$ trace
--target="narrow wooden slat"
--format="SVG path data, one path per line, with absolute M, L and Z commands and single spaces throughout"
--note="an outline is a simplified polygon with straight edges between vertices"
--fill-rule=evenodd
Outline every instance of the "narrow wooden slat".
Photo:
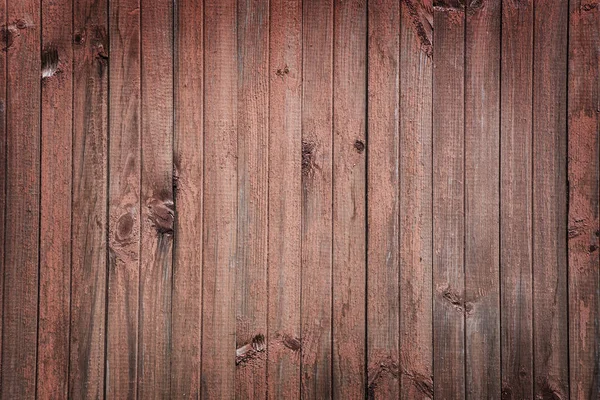
M 432 85 L 433 59 L 433 5 L 431 1 L 415 1 L 407 0 L 402 3 L 401 11 L 400 74 L 400 147 L 402 156 L 400 160 L 400 179 L 401 185 L 400 212 L 400 351 L 401 397 L 405 399 L 427 399 L 433 396 L 433 381 L 432 276 Z
M 549 1 L 542 4 L 536 2 L 534 10 L 533 149 L 533 291 L 534 367 L 534 396 L 544 398 L 566 398 L 569 393 L 568 370 L 567 281 L 567 133 L 566 128 L 568 3 L 563 1 Z
M 237 79 L 236 0 L 206 0 L 204 20 L 205 53 L 204 126 L 204 187 L 208 190 L 204 192 L 203 281 L 202 363 L 201 388 L 203 399 L 233 398 L 235 394 L 236 352 L 235 290 L 237 231 L 236 227 L 237 219 L 237 96 L 238 92 Z
M 35 397 L 36 375 L 36 346 L 38 319 L 38 273 L 40 206 L 40 114 L 41 50 L 40 1 L 36 0 L 9 1 L 6 11 L 8 25 L 4 26 L 4 44 L 7 60 L 6 136 L 6 197 L 3 312 L 2 369 L 2 380 L 0 386 L 0 399 L 31 399 Z
M 399 362 L 399 317 L 400 313 L 399 292 L 400 225 L 399 211 L 400 201 L 400 136 L 399 132 L 400 78 L 400 3 L 392 0 L 377 0 L 369 2 L 368 19 L 368 121 L 367 168 L 368 197 L 367 222 L 368 229 L 367 270 L 367 388 L 369 398 L 377 399 L 400 398 Z
M 4 51 L 0 51 L 0 165 L 3 169 L 0 173 L 0 384 L 2 381 L 2 347 L 3 315 L 4 309 L 3 305 L 4 301 L 4 282 L 5 260 L 5 229 L 7 197 L 7 181 L 8 177 L 7 164 L 7 144 L 8 140 L 7 125 L 7 89 L 8 83 L 7 78 L 8 74 L 7 67 L 7 49 Z M 1 32 L 4 36 L 0 42 L 1 50 L 7 46 L 7 27 L 8 23 L 7 6 L 7 0 L 0 0 L 0 16 Z
M 334 129 L 333 150 L 333 299 L 333 397 L 343 399 L 364 399 L 366 386 L 365 352 L 366 248 L 366 105 L 367 7 L 366 0 L 343 1 L 335 0 L 334 5 L 334 42 L 333 125 Z
M 329 398 L 332 394 L 332 338 L 331 333 L 332 311 L 332 131 L 332 122 L 333 6 L 333 0 L 304 0 L 303 5 L 303 85 L 302 138 L 302 289 L 301 298 L 302 332 L 301 396 L 309 398 Z
M 110 51 L 111 61 L 109 67 L 110 82 L 109 115 L 110 148 L 109 177 L 109 265 L 106 378 L 107 396 L 111 398 L 135 399 L 137 390 L 139 276 L 140 244 L 140 143 L 140 20 L 139 0 L 111 0 L 109 4 L 110 16 Z
M 499 217 L 500 91 L 501 1 L 489 0 L 481 3 L 470 3 L 467 7 L 465 53 L 466 59 L 465 72 L 465 203 L 465 313 L 466 386 L 469 398 L 488 399 L 501 399 L 500 352 L 500 301 L 499 240 L 500 232 Z
M 40 261 L 38 354 L 37 391 L 38 398 L 66 398 L 68 389 L 70 296 L 71 254 L 72 135 L 72 60 L 72 0 L 63 0 L 55 2 L 42 2 L 42 121 L 41 190 Z
M 268 399 L 300 398 L 300 312 L 301 270 L 301 175 L 302 157 L 301 140 L 302 75 L 302 1 L 272 0 L 270 6 L 270 47 L 269 148 L 269 261 L 269 296 L 267 348 L 268 363 L 267 369 Z
M 599 91 L 600 87 L 600 9 L 597 5 L 582 1 L 570 1 L 568 97 L 568 151 L 569 207 L 568 231 L 569 271 L 569 327 L 570 395 L 572 399 L 595 399 L 600 397 L 600 297 L 598 286 L 600 281 L 599 220 L 599 179 L 600 161 L 598 148 L 600 127 L 598 112 L 600 105 Z
M 174 262 L 173 267 L 171 392 L 170 397 L 174 399 L 198 398 L 200 391 L 200 356 L 202 292 L 203 162 L 203 1 L 191 0 L 182 0 L 177 6 L 175 33 L 176 44 L 175 61 L 175 89 L 174 192 L 176 206 L 178 211 L 175 223 Z
M 502 392 L 504 397 L 519 399 L 533 398 L 532 275 L 532 113 L 533 1 L 520 2 L 504 1 L 502 7 L 501 122 L 501 191 L 500 195 L 501 215 L 500 241 L 501 253 L 501 356 Z
M 465 397 L 465 312 L 467 308 L 464 283 L 464 209 L 465 205 L 464 180 L 465 167 L 464 162 L 464 47 L 465 21 L 464 8 L 461 2 L 452 0 L 448 2 L 436 1 L 434 5 L 434 37 L 435 49 L 433 80 L 433 172 L 433 286 L 434 372 L 434 397 L 459 399 Z

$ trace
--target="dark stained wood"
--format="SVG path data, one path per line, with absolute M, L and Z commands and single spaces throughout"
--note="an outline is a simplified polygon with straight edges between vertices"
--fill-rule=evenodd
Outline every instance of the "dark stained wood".
M 50 75 L 42 78 L 42 110 L 41 195 L 39 311 L 37 393 L 37 398 L 66 398 L 68 389 L 71 254 L 72 133 L 72 102 L 73 98 L 72 75 L 72 1 L 61 0 L 53 3 L 42 3 L 42 74 Z
M 269 99 L 269 186 L 268 296 L 269 300 L 268 316 L 267 355 L 268 359 L 267 372 L 268 399 L 300 398 L 300 351 L 301 231 L 301 196 L 302 140 L 301 121 L 302 99 L 302 1 L 272 0 L 270 4 L 269 71 L 270 94 Z
M 365 347 L 366 253 L 366 110 L 367 3 L 363 0 L 342 1 L 336 0 L 334 4 L 334 38 L 333 125 L 334 129 L 333 150 L 333 321 L 332 329 L 333 339 L 333 397 L 343 399 L 364 399 L 366 387 Z
M 501 226 L 500 230 L 501 314 L 501 358 L 502 392 L 503 398 L 532 399 L 533 395 L 532 278 L 532 143 L 533 3 L 529 1 L 521 2 L 505 1 L 502 5 L 501 105 L 500 218 Z
M 581 1 L 571 1 L 570 6 L 568 100 L 568 178 L 569 182 L 568 255 L 569 332 L 570 392 L 571 399 L 600 398 L 600 326 L 598 322 L 600 311 L 600 295 L 598 291 L 600 281 L 599 220 L 599 181 L 600 161 L 598 148 L 600 127 L 598 112 L 600 105 L 599 93 L 600 85 L 599 51 L 600 47 L 600 8 Z
M 302 155 L 302 289 L 301 298 L 302 334 L 301 394 L 302 398 L 329 398 L 332 394 L 332 235 L 332 162 L 333 152 L 332 123 L 333 49 L 333 0 L 304 0 L 303 5 L 303 66 Z
M 433 298 L 434 394 L 435 398 L 465 398 L 465 314 L 467 307 L 465 300 L 464 250 L 465 230 L 465 189 L 464 84 L 464 50 L 465 20 L 464 7 L 457 1 L 434 3 L 434 37 L 435 49 L 433 79 L 433 161 Z
M 238 69 L 237 58 L 236 1 L 206 0 L 204 19 L 205 69 L 204 100 L 204 187 L 212 189 L 204 192 L 203 283 L 202 369 L 201 380 L 202 399 L 233 398 L 235 394 L 236 354 L 235 288 L 237 235 L 237 152 L 238 144 L 237 115 L 237 100 L 238 94 L 237 75 Z
M 36 0 L 10 1 L 6 10 L 8 25 L 4 26 L 7 70 L 6 113 L 6 201 L 4 265 L 2 364 L 2 379 L 0 385 L 0 399 L 31 399 L 35 397 L 36 375 L 36 352 L 38 317 L 38 273 L 40 206 L 40 133 L 41 36 L 40 2 Z
M 401 5 L 400 78 L 400 185 L 401 189 L 400 202 L 400 348 L 401 399 L 427 399 L 432 397 L 433 389 L 432 273 L 432 101 L 433 41 L 433 5 L 431 1 L 407 1 Z
M 400 196 L 400 122 L 399 118 L 400 94 L 400 3 L 392 0 L 377 0 L 369 3 L 368 18 L 368 92 L 367 193 L 367 319 L 367 394 L 370 399 L 400 398 L 399 359 L 399 321 L 400 311 L 399 298 L 400 218 L 399 214 Z
M 109 4 L 110 16 L 110 60 L 109 71 L 110 79 L 109 118 L 110 145 L 109 152 L 109 252 L 107 344 L 106 374 L 107 396 L 111 398 L 136 399 L 137 390 L 139 289 L 140 247 L 140 164 L 141 154 L 140 131 L 141 114 L 140 51 L 140 23 L 139 0 L 111 0 Z
M 174 175 L 173 179 L 175 201 L 177 210 L 175 225 L 174 259 L 173 268 L 171 382 L 170 397 L 174 399 L 198 399 L 200 391 L 201 345 L 202 276 L 203 206 L 203 99 L 203 1 L 185 0 L 178 3 L 175 18 L 175 100 Z

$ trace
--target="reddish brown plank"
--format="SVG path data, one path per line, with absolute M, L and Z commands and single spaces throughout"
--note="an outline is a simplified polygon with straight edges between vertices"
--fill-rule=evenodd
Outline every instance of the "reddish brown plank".
M 433 385 L 432 274 L 432 82 L 433 60 L 433 5 L 431 1 L 420 1 L 405 0 L 401 6 L 400 79 L 400 147 L 402 155 L 400 161 L 400 179 L 402 191 L 400 199 L 400 351 L 401 397 L 407 399 L 425 399 L 433 397 Z
M 600 295 L 597 290 L 600 279 L 600 251 L 598 251 L 600 231 L 599 211 L 599 181 L 600 161 L 598 148 L 600 127 L 598 112 L 600 105 L 599 93 L 600 85 L 600 7 L 585 1 L 570 1 L 568 104 L 568 164 L 569 196 L 568 241 L 569 325 L 570 394 L 572 399 L 595 399 L 600 397 L 600 326 L 598 322 L 600 315 Z
M 3 169 L 0 173 L 0 300 L 0 319 L 1 321 L 3 313 L 5 257 L 5 230 L 7 195 L 7 181 L 8 177 L 7 164 L 7 144 L 8 140 L 6 111 L 7 113 L 7 88 L 8 84 L 7 79 L 7 51 L 0 51 L 0 165 Z M 0 50 L 4 49 L 7 45 L 7 29 L 8 25 L 7 4 L 7 0 L 4 0 L 0 2 L 0 32 L 2 35 L 0 41 Z M 0 384 L 2 381 L 2 368 L 1 364 L 2 356 L 2 327 L 3 323 L 0 321 Z
M 2 380 L 0 386 L 0 397 L 4 399 L 29 399 L 35 397 L 36 375 L 36 348 L 38 317 L 38 265 L 40 209 L 40 138 L 41 29 L 40 20 L 41 5 L 39 0 L 9 1 L 5 14 L 9 24 L 4 27 L 5 49 L 7 58 L 6 137 L 6 200 L 4 270 L 2 364 Z
M 204 157 L 204 186 L 207 190 L 204 194 L 204 237 L 202 357 L 202 397 L 206 399 L 233 398 L 235 394 L 236 355 L 235 286 L 237 235 L 237 132 L 237 74 L 238 70 L 237 57 L 236 0 L 206 0 L 204 20 L 205 56 Z
M 109 195 L 109 263 L 106 380 L 108 398 L 136 399 L 137 389 L 139 274 L 140 246 L 140 144 L 140 23 L 139 0 L 111 0 L 109 4 L 110 16 L 110 51 L 111 61 L 109 67 L 110 82 L 109 115 L 110 148 Z
M 37 393 L 38 398 L 66 398 L 68 387 L 70 296 L 71 254 L 72 133 L 72 63 L 73 59 L 71 22 L 72 16 L 72 1 L 61 0 L 56 2 L 42 2 L 42 145 L 41 162 L 41 198 L 39 311 Z
M 302 289 L 301 297 L 302 333 L 301 396 L 309 398 L 329 398 L 332 394 L 332 338 L 331 334 L 332 312 L 332 117 L 333 12 L 333 0 L 304 0 L 303 5 L 303 86 L 302 135 Z
M 368 120 L 367 167 L 368 197 L 367 212 L 368 238 L 367 261 L 367 374 L 368 396 L 372 399 L 383 399 L 400 398 L 399 361 L 399 263 L 400 253 L 399 248 L 400 162 L 400 135 L 399 131 L 400 79 L 400 3 L 392 0 L 377 0 L 369 3 L 368 18 Z
M 465 397 L 465 313 L 466 309 L 464 278 L 465 193 L 464 136 L 464 57 L 465 11 L 461 2 L 452 0 L 448 2 L 440 1 L 434 2 L 434 37 L 435 49 L 433 80 L 433 172 L 433 300 L 434 374 L 434 396 L 443 399 L 448 398 L 459 399 Z
M 268 282 L 269 296 L 267 348 L 268 363 L 267 370 L 268 398 L 273 399 L 300 397 L 300 345 L 301 235 L 301 156 L 302 64 L 302 1 L 272 0 L 270 4 L 270 46 L 269 149 L 269 244 L 269 271 Z
M 175 32 L 176 45 L 175 56 L 175 89 L 174 188 L 175 201 L 178 212 L 175 224 L 174 262 L 173 267 L 171 391 L 169 396 L 174 399 L 199 398 L 200 388 L 200 355 L 202 294 L 203 166 L 203 48 L 203 1 L 191 0 L 179 1 L 177 8 Z
M 502 5 L 501 126 L 501 164 L 500 213 L 501 317 L 501 356 L 502 392 L 504 397 L 519 399 L 533 398 L 532 275 L 532 111 L 533 3 L 529 1 L 520 2 L 506 1 Z

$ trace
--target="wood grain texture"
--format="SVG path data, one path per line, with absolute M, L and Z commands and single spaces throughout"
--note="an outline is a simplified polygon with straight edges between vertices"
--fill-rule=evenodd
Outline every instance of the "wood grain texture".
M 2 342 L 4 303 L 4 284 L 5 258 L 5 234 L 7 207 L 7 182 L 8 178 L 7 163 L 7 145 L 8 141 L 7 122 L 8 73 L 7 68 L 7 50 L 0 52 L 0 166 L 2 166 L 2 171 L 0 171 L 0 300 L 0 317 L 3 321 L 0 324 L 0 384 L 2 381 Z M 0 39 L 0 45 L 3 49 L 8 45 L 7 29 L 8 23 L 7 0 L 0 1 L 0 24 L 2 24 L 1 31 L 3 35 Z
M 600 107 L 599 91 L 600 87 L 600 10 L 596 4 L 592 7 L 585 1 L 571 1 L 570 6 L 568 100 L 568 196 L 569 201 L 568 232 L 568 255 L 569 333 L 570 393 L 571 399 L 600 398 L 600 294 L 598 290 L 600 279 L 600 263 L 599 238 L 600 234 L 599 207 L 599 173 L 600 169 L 599 140 L 600 125 L 598 114 Z
M 6 128 L 6 200 L 4 270 L 2 362 L 2 380 L 0 386 L 0 397 L 8 399 L 31 399 L 35 397 L 36 375 L 36 350 L 38 319 L 38 277 L 40 206 L 40 133 L 41 36 L 40 2 L 36 0 L 24 0 L 16 2 L 8 2 L 6 13 L 8 24 L 5 28 L 7 67 Z
M 301 396 L 309 398 L 329 398 L 332 394 L 332 261 L 332 164 L 333 152 L 332 121 L 333 51 L 333 0 L 304 0 L 303 5 L 303 87 L 302 132 L 302 307 L 302 361 Z
M 400 109 L 400 2 L 388 0 L 378 0 L 369 3 L 368 18 L 368 113 L 367 174 L 367 227 L 367 338 L 367 394 L 369 399 L 400 398 L 399 358 L 399 321 L 400 311 L 399 298 L 400 218 L 399 214 L 400 198 Z
M 109 252 L 107 344 L 106 374 L 107 396 L 112 398 L 135 399 L 137 392 L 139 288 L 140 248 L 140 169 L 141 153 L 140 130 L 141 117 L 140 44 L 140 21 L 139 0 L 111 0 L 109 4 L 110 16 L 110 57 L 109 74 L 110 78 L 109 117 L 110 146 L 109 151 Z
M 500 215 L 501 317 L 501 354 L 502 398 L 533 398 L 533 354 L 532 309 L 533 290 L 532 273 L 532 120 L 533 38 L 533 1 L 523 2 L 503 2 L 502 12 L 501 119 Z
M 433 341 L 432 316 L 432 126 L 433 18 L 433 5 L 431 1 L 414 1 L 406 0 L 401 5 L 400 78 L 400 185 L 401 189 L 400 204 L 400 348 L 401 399 L 427 399 L 433 396 Z
M 204 133 L 204 186 L 212 190 L 204 192 L 204 238 L 202 356 L 202 368 L 201 383 L 202 397 L 206 399 L 235 397 L 235 369 L 236 343 L 235 299 L 237 232 L 237 155 L 238 141 L 237 118 L 238 91 L 237 78 L 237 16 L 236 1 L 206 0 L 204 20 L 205 50 Z
M 269 99 L 269 190 L 268 296 L 269 300 L 268 316 L 267 355 L 268 359 L 267 372 L 268 399 L 300 398 L 300 356 L 301 336 L 300 332 L 301 254 L 301 215 L 302 139 L 301 122 L 302 100 L 302 1 L 272 0 L 270 4 L 269 73 L 270 94 Z
M 72 102 L 73 96 L 72 77 L 72 1 L 42 2 L 42 76 L 48 75 L 42 78 L 41 120 L 42 138 L 41 167 L 41 195 L 39 311 L 37 393 L 38 398 L 66 398 L 68 389 L 71 252 L 72 134 Z
M 367 26 L 367 5 L 365 0 L 342 1 L 336 0 L 334 4 L 334 26 L 333 135 L 333 316 L 332 334 L 333 338 L 333 398 L 348 399 L 365 399 L 366 382 L 365 349 L 366 263 L 366 142 Z
M 434 3 L 434 36 L 435 50 L 433 81 L 433 185 L 433 324 L 434 366 L 434 397 L 458 399 L 465 397 L 465 314 L 468 310 L 465 298 L 464 252 L 465 238 L 465 189 L 464 74 L 464 59 L 465 11 L 463 5 L 457 1 Z
M 203 1 L 185 0 L 177 3 L 175 34 L 176 43 L 175 54 L 175 105 L 174 172 L 173 182 L 176 207 L 178 211 L 175 223 L 174 261 L 173 269 L 171 384 L 170 398 L 199 398 L 200 391 L 202 283 L 203 199 L 203 75 L 204 71 L 203 18 Z

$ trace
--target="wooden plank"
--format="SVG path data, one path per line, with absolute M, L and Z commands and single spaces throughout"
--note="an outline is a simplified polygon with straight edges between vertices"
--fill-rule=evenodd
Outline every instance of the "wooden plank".
M 368 18 L 368 88 L 367 199 L 367 236 L 367 352 L 368 398 L 373 399 L 400 398 L 399 362 L 399 317 L 400 313 L 399 296 L 399 239 L 400 171 L 400 136 L 399 132 L 400 78 L 400 3 L 392 0 L 377 0 L 369 3 Z
M 433 5 L 431 1 L 417 1 L 405 0 L 401 5 L 400 80 L 400 147 L 402 155 L 400 159 L 400 178 L 402 193 L 400 200 L 400 311 L 401 397 L 407 399 L 427 399 L 433 397 L 433 350 L 432 289 L 432 101 L 433 45 Z
M 305 0 L 303 4 L 303 87 L 302 134 L 302 285 L 301 299 L 302 333 L 301 396 L 311 398 L 330 398 L 332 393 L 332 219 L 332 142 L 333 28 L 333 1 Z
M 41 195 L 39 312 L 38 345 L 37 398 L 66 398 L 68 392 L 71 250 L 72 136 L 72 63 L 73 59 L 72 40 L 72 1 L 63 0 L 55 2 L 42 2 L 42 112 Z
M 40 140 L 41 28 L 40 1 L 36 0 L 10 1 L 5 13 L 9 24 L 4 27 L 5 47 L 7 56 L 6 125 L 6 199 L 4 271 L 2 378 L 0 386 L 0 399 L 29 399 L 35 397 L 36 373 L 36 346 L 38 319 L 38 271 L 40 207 Z
M 520 399 L 533 398 L 533 364 L 532 307 L 533 286 L 532 277 L 532 145 L 533 1 L 517 2 L 503 2 L 502 9 L 501 122 L 501 179 L 500 198 L 501 292 L 501 368 L 503 397 Z
M 568 164 L 569 196 L 568 237 L 569 331 L 570 395 L 572 399 L 600 398 L 600 326 L 598 322 L 600 315 L 600 295 L 597 290 L 600 279 L 600 254 L 598 250 L 600 233 L 599 208 L 599 173 L 600 169 L 599 142 L 600 123 L 598 113 L 600 106 L 599 90 L 600 82 L 599 50 L 600 46 L 600 9 L 597 5 L 582 1 L 571 1 L 570 6 L 568 101 Z
M 491 0 L 479 3 L 470 3 L 467 7 L 465 49 L 465 173 L 465 319 L 466 385 L 468 397 L 484 399 L 501 399 L 500 351 L 500 287 L 499 242 L 500 231 L 499 216 L 500 98 L 501 0 Z
M 171 390 L 170 397 L 179 399 L 190 398 L 198 399 L 200 391 L 200 372 L 201 360 L 200 355 L 202 295 L 203 167 L 203 20 L 203 1 L 183 0 L 178 3 L 175 18 L 175 106 L 174 171 L 173 181 L 175 201 L 178 212 L 175 225 L 174 262 L 173 266 Z
M 465 313 L 467 306 L 465 299 L 464 273 L 465 197 L 464 180 L 465 176 L 464 153 L 464 57 L 465 11 L 461 2 L 452 0 L 447 2 L 434 2 L 434 41 L 436 50 L 434 60 L 433 87 L 433 199 L 433 298 L 434 360 L 434 396 L 438 398 L 450 398 L 457 399 L 465 397 Z
M 106 377 L 107 397 L 135 399 L 137 391 L 139 286 L 140 234 L 140 161 L 141 157 L 140 128 L 140 23 L 139 0 L 111 0 L 109 5 L 110 15 L 110 49 L 111 61 L 109 67 L 110 84 L 109 115 L 110 146 L 109 203 L 109 267 Z
M 569 393 L 568 371 L 567 284 L 567 134 L 566 130 L 568 5 L 565 1 L 550 1 L 542 5 L 535 5 L 534 12 L 533 149 L 533 276 L 534 287 L 533 314 L 534 338 L 534 396 L 539 397 L 549 397 L 566 398 Z
M 106 275 L 107 244 L 106 240 L 107 220 L 107 191 L 108 61 L 107 4 L 105 0 L 87 0 L 74 3 L 73 16 L 73 181 L 72 238 L 71 321 L 69 398 L 100 398 L 104 394 Z
M 300 343 L 301 243 L 301 183 L 302 151 L 301 147 L 302 75 L 302 1 L 272 0 L 270 6 L 270 51 L 269 144 L 269 241 L 268 245 L 269 281 L 269 296 L 267 348 L 268 363 L 267 371 L 268 399 L 300 398 Z
M 333 123 L 334 129 L 333 152 L 333 300 L 333 398 L 356 399 L 365 398 L 366 382 L 365 349 L 366 263 L 366 108 L 367 3 L 363 0 L 342 1 L 336 0 L 334 4 L 334 44 Z
M 0 164 L 2 167 L 0 174 L 0 275 L 0 320 L 2 320 L 4 310 L 3 306 L 4 300 L 5 245 L 5 230 L 7 195 L 7 181 L 8 177 L 7 164 L 7 145 L 8 141 L 7 122 L 7 110 L 8 86 L 7 55 L 8 49 L 6 49 L 9 37 L 8 32 L 8 23 L 7 0 L 0 1 L 0 20 L 1 35 L 0 40 L 0 54 Z M 0 322 L 0 384 L 2 381 L 2 341 L 3 323 Z
M 204 20 L 205 66 L 204 116 L 205 126 L 204 149 L 204 188 L 211 188 L 204 193 L 204 237 L 202 357 L 202 397 L 206 399 L 233 398 L 235 394 L 235 358 L 236 352 L 235 289 L 237 234 L 237 113 L 237 74 L 236 1 L 206 0 Z

